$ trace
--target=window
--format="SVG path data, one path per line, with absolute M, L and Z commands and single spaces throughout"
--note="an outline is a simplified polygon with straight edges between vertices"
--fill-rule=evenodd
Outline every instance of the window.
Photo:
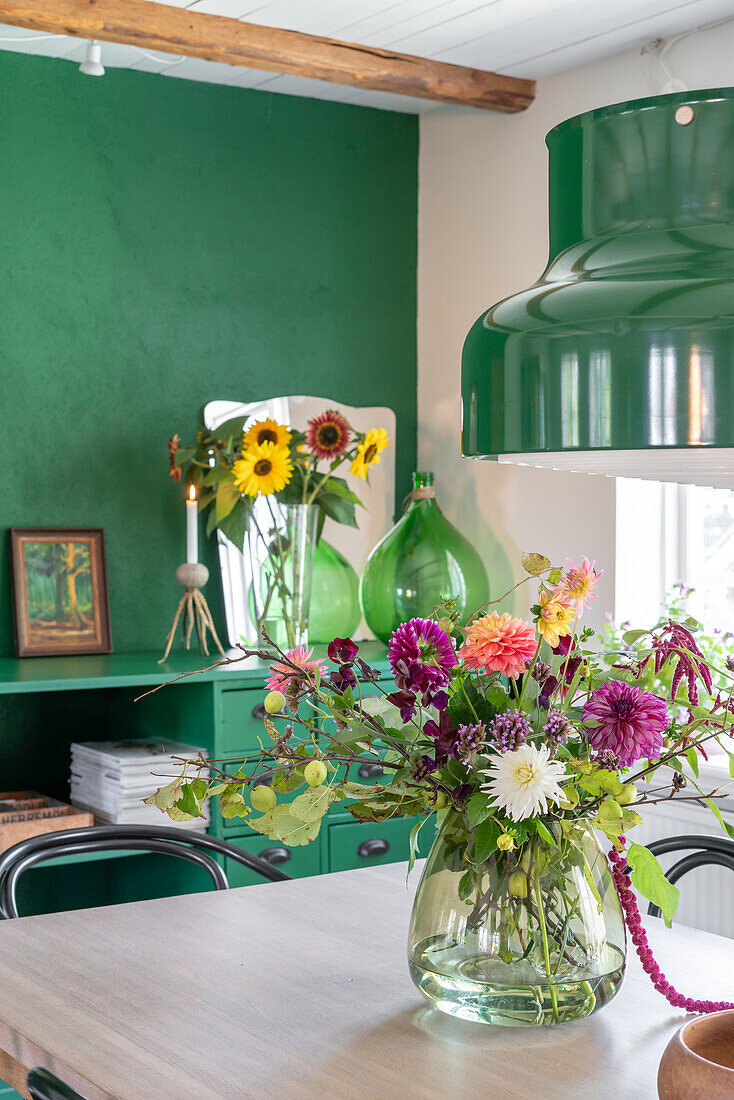
M 618 623 L 629 619 L 640 625 L 657 619 L 666 593 L 679 581 L 694 589 L 688 602 L 691 613 L 711 630 L 734 631 L 734 492 L 726 489 L 714 489 L 617 478 L 616 503 L 616 563 L 615 618 Z

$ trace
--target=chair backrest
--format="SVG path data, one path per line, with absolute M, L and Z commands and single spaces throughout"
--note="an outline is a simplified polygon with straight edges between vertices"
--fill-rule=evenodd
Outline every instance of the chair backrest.
M 84 1097 L 47 1070 L 39 1067 L 31 1070 L 27 1077 L 27 1087 L 32 1100 L 85 1100 Z
M 647 847 L 656 857 L 673 853 L 688 852 L 692 853 L 678 860 L 666 872 L 666 877 L 671 884 L 675 885 L 681 877 L 691 870 L 704 866 L 722 866 L 734 872 L 734 841 L 728 838 L 699 835 L 684 835 L 675 837 L 669 837 L 650 843 Z M 659 907 L 651 903 L 648 906 L 648 915 L 661 916 L 661 911 Z
M 16 898 L 18 880 L 27 869 L 38 863 L 63 856 L 100 851 L 132 851 L 137 850 L 174 856 L 201 867 L 208 873 L 216 890 L 227 889 L 229 885 L 226 874 L 214 856 L 225 857 L 243 865 L 270 881 L 286 881 L 292 877 L 265 860 L 213 836 L 173 827 L 140 825 L 107 825 L 54 832 L 23 840 L 0 855 L 0 916 L 9 919 L 19 916 Z

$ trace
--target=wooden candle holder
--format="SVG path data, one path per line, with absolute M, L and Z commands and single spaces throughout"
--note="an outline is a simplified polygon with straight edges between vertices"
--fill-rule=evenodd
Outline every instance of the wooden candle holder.
M 201 652 L 208 656 L 209 652 L 206 635 L 209 630 L 222 656 L 227 656 L 217 635 L 207 603 L 201 591 L 209 578 L 209 572 L 206 566 L 200 563 L 183 563 L 176 569 L 176 580 L 186 590 L 179 603 L 166 642 L 166 648 L 163 656 L 158 663 L 164 663 L 169 656 L 180 619 L 182 624 L 183 639 L 186 650 L 190 649 L 191 636 L 195 625 Z

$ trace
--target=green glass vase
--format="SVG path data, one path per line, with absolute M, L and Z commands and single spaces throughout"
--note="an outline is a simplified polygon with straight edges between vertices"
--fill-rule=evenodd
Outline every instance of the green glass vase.
M 437 503 L 432 473 L 417 473 L 413 475 L 414 488 L 404 515 L 372 551 L 365 566 L 360 584 L 360 601 L 366 622 L 375 635 L 385 644 L 400 623 L 414 617 L 428 617 L 443 597 L 455 598 L 462 620 L 489 600 L 489 587 L 485 568 L 477 552 L 444 516 Z
M 351 637 L 357 629 L 361 616 L 359 600 L 359 580 L 355 571 L 343 554 L 321 537 L 316 547 L 313 565 L 309 622 L 309 643 L 327 644 L 336 637 Z

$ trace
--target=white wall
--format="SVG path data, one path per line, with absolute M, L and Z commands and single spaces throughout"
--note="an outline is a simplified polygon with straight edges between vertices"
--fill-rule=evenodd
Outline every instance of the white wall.
M 487 561 L 494 594 L 498 596 L 523 574 L 518 559 L 521 550 L 539 550 L 559 562 L 585 553 L 606 569 L 590 623 L 599 625 L 614 603 L 614 479 L 512 467 L 461 458 L 459 452 L 460 356 L 463 339 L 474 320 L 491 305 L 537 280 L 547 261 L 547 154 L 544 134 L 563 119 L 595 107 L 651 94 L 637 51 L 539 82 L 536 101 L 527 112 L 516 115 L 453 109 L 434 111 L 421 116 L 419 218 L 419 464 L 436 472 L 439 498 L 447 515 L 473 541 Z M 665 56 L 669 65 L 692 89 L 734 84 L 734 22 L 679 41 Z M 515 610 L 525 613 L 527 585 L 515 595 Z

